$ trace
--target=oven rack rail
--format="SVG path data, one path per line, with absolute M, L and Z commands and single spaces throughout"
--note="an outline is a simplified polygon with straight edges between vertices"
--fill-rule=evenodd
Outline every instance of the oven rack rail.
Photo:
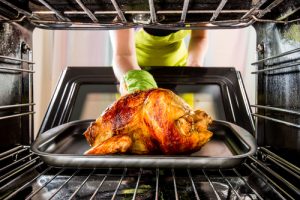
M 155 26 L 156 28 L 179 29 L 197 29 L 201 28 L 210 29 L 241 28 L 249 26 L 256 22 L 281 23 L 287 24 L 299 21 L 300 19 L 287 20 L 288 18 L 299 10 L 299 7 L 293 10 L 278 19 L 263 19 L 263 17 L 273 9 L 285 1 L 283 0 L 276 0 L 270 3 L 266 0 L 259 0 L 248 9 L 223 9 L 228 2 L 228 0 L 220 0 L 219 4 L 215 10 L 197 10 L 189 9 L 190 4 L 190 0 L 184 0 L 182 6 L 182 10 L 155 10 L 155 5 L 154 0 L 148 0 L 148 10 L 122 10 L 119 4 L 116 0 L 111 0 L 114 10 L 90 10 L 83 0 L 73 0 L 70 2 L 77 4 L 82 10 L 59 10 L 45 0 L 36 0 L 43 5 L 46 10 L 40 10 L 28 11 L 6 0 L 0 0 L 0 2 L 19 13 L 16 18 L 9 18 L 0 13 L 0 22 L 21 22 L 26 19 L 34 25 L 34 26 L 45 29 L 70 29 L 82 29 L 86 30 L 93 29 L 105 30 L 110 29 L 131 28 L 141 26 Z M 188 22 L 186 18 L 188 14 L 201 14 L 210 15 L 210 19 L 207 20 Z M 159 15 L 167 16 L 169 14 L 176 14 L 180 16 L 177 22 L 173 23 L 164 23 L 159 20 Z M 222 15 L 231 14 L 240 14 L 242 17 L 235 17 L 224 20 L 219 20 L 221 13 Z M 78 19 L 72 20 L 70 16 L 89 17 L 89 23 Z M 114 19 L 107 22 L 100 17 L 109 15 L 117 16 Z M 51 15 L 55 17 L 55 20 L 47 20 L 43 19 L 46 15 Z M 126 15 L 132 15 L 132 18 L 126 17 Z
M 296 48 L 279 54 L 261 59 L 250 64 L 253 65 L 262 66 L 265 68 L 251 72 L 251 74 L 255 74 L 258 75 L 262 73 L 267 74 L 265 75 L 271 74 L 275 71 L 283 69 L 299 67 L 300 65 L 300 58 L 298 55 L 300 51 L 300 48 Z M 290 115 L 300 116 L 300 112 L 296 110 L 287 109 L 281 108 L 277 106 L 267 105 L 252 105 L 250 106 L 259 109 L 269 111 L 273 111 L 277 112 L 286 113 Z M 264 115 L 257 113 L 252 113 L 252 116 L 266 120 L 271 121 L 282 124 L 299 129 L 300 129 L 300 124 L 294 123 Z
M 9 56 L 0 55 L 0 64 L 3 63 L 11 63 L 14 65 L 19 65 L 20 67 L 21 68 L 16 68 L 10 67 L 0 66 L 0 73 L 12 72 L 19 73 L 28 73 L 31 75 L 36 72 L 33 70 L 32 69 L 32 65 L 35 64 L 35 63 L 29 60 L 26 60 Z M 33 110 L 33 106 L 37 105 L 33 102 L 28 102 L 30 103 L 21 103 L 9 105 L 1 105 L 0 107 L 0 111 L 3 110 L 20 108 L 24 107 L 28 107 L 29 108 L 28 112 L 24 112 L 12 114 L 8 115 L 0 116 L 0 120 L 3 120 L 18 117 L 26 116 L 35 114 L 35 111 Z M 23 69 L 22 66 L 23 63 L 25 63 L 29 65 L 30 67 L 30 69 Z M 31 84 L 33 83 L 28 83 Z
M 29 65 L 31 65 L 35 64 L 34 62 L 27 60 L 17 58 L 9 56 L 0 55 L 0 63 L 13 62 L 13 64 L 19 65 L 23 63 L 25 63 Z M 29 69 L 16 68 L 6 67 L 0 66 L 0 70 L 5 70 L 17 72 L 24 72 L 31 73 L 35 73 L 35 71 L 30 69 L 28 70 Z
M 300 116 L 300 112 L 298 111 L 287 109 L 285 109 L 277 107 L 270 106 L 258 105 L 255 104 L 250 106 L 259 109 L 261 109 L 269 111 L 281 112 L 297 116 Z M 268 120 L 282 124 L 293 127 L 300 129 L 300 124 L 293 123 L 286 121 L 282 120 L 267 116 L 256 113 L 252 113 L 252 116 L 263 119 Z
M 220 191 L 220 185 L 218 185 L 218 181 L 226 185 L 231 192 L 232 198 L 237 199 L 264 199 L 265 194 L 254 185 L 250 177 L 254 176 L 261 186 L 264 185 L 265 189 L 269 191 L 267 194 L 280 199 L 297 199 L 300 195 L 299 185 L 300 177 L 300 169 L 277 155 L 266 148 L 260 147 L 255 157 L 251 156 L 248 160 L 239 167 L 231 169 L 217 169 L 213 170 L 205 169 L 196 170 L 192 169 L 150 169 L 153 180 L 153 192 L 154 199 L 159 199 L 163 189 L 167 185 L 162 185 L 161 182 L 167 174 L 170 185 L 170 190 L 175 199 L 180 199 L 182 190 L 181 185 L 182 179 L 185 179 L 193 195 L 193 199 L 201 199 L 203 195 L 199 192 L 199 185 L 205 182 L 209 185 L 213 199 L 222 199 L 224 194 Z M 11 199 L 19 195 L 38 180 L 40 178 L 52 172 L 45 181 L 40 182 L 30 193 L 26 193 L 26 199 L 32 198 L 48 186 L 51 185 L 52 189 L 48 199 L 51 199 L 57 195 L 73 181 L 77 178 L 81 178 L 74 188 L 71 193 L 67 194 L 68 199 L 76 199 L 76 196 L 90 180 L 94 176 L 101 175 L 95 188 L 88 199 L 94 199 L 111 177 L 115 177 L 115 186 L 112 190 L 110 199 L 115 199 L 122 194 L 121 189 L 124 193 L 124 184 L 130 180 L 132 181 L 132 186 L 127 195 L 131 195 L 131 199 L 139 199 L 138 197 L 145 188 L 142 190 L 142 180 L 145 176 L 149 176 L 149 169 L 129 169 L 131 168 L 115 169 L 110 168 L 104 169 L 76 169 L 56 168 L 48 166 L 41 161 L 38 156 L 31 152 L 29 146 L 18 146 L 0 154 L 0 198 L 7 199 Z M 243 184 L 249 193 L 242 193 L 240 189 L 240 185 L 234 184 L 237 180 Z M 54 184 L 59 177 L 64 177 L 58 184 Z M 12 188 L 12 183 L 16 186 Z M 27 176 L 27 180 L 23 179 Z M 201 180 L 199 184 L 199 176 Z
M 286 56 L 300 52 L 300 48 L 297 48 L 295 49 L 281 53 L 270 57 L 264 58 L 250 64 L 252 65 L 265 64 L 263 65 L 270 66 L 278 64 L 276 63 L 269 64 L 265 63 L 265 61 L 269 61 L 280 58 Z

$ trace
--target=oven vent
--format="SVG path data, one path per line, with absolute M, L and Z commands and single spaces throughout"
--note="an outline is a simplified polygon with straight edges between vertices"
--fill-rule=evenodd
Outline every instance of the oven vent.
M 37 27 L 47 29 L 109 29 L 128 28 L 142 26 L 171 29 L 192 29 L 203 28 L 207 29 L 222 28 L 240 28 L 249 26 L 256 22 L 271 22 L 287 24 L 298 20 L 293 17 L 299 10 L 299 3 L 292 0 L 285 1 L 283 0 L 237 0 L 233 1 L 225 0 L 217 0 L 211 1 L 197 0 L 193 1 L 187 0 L 176 1 L 172 0 L 163 1 L 159 0 L 142 0 L 120 1 L 113 0 L 109 1 L 105 0 L 93 0 L 89 1 L 85 0 L 62 0 L 60 1 L 48 0 L 12 1 L 4 0 L 0 0 L 0 21 L 18 22 L 27 21 Z
M 0 199 L 82 199 L 118 199 L 122 198 L 135 199 L 266 199 L 295 199 L 299 198 L 300 194 L 299 188 L 300 172 L 299 168 L 283 159 L 268 149 L 262 147 L 258 151 L 257 156 L 248 158 L 246 162 L 236 168 L 228 169 L 217 169 L 213 170 L 203 169 L 150 169 L 144 168 L 139 169 L 127 168 L 79 169 L 57 168 L 45 165 L 42 161 L 25 146 L 18 146 L 0 154 Z

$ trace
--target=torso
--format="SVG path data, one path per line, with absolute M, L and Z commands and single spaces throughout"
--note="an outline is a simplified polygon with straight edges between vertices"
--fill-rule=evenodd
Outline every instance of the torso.
M 144 28 L 136 31 L 135 37 L 135 41 L 137 57 L 139 66 L 143 67 L 154 66 L 185 66 L 187 57 L 187 50 L 184 42 L 184 38 L 190 34 L 191 30 L 166 30 L 158 29 Z

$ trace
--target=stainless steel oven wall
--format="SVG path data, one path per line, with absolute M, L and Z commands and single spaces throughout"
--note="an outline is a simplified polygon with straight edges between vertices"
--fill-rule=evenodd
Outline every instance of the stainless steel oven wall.
M 300 63 L 300 23 L 278 24 L 260 24 L 256 25 L 257 35 L 259 61 L 255 63 L 259 68 L 255 73 L 258 77 L 258 94 L 257 98 L 258 110 L 257 120 L 258 141 L 260 146 L 272 146 L 287 155 L 295 153 L 300 154 L 300 79 L 299 67 Z M 282 9 L 286 6 L 293 6 L 286 4 Z M 299 12 L 297 16 L 299 17 Z
M 32 125 L 33 104 L 32 101 L 32 64 L 31 60 L 32 54 L 31 48 L 32 44 L 32 29 L 13 23 L 0 23 L 0 132 L 0 143 L 1 149 L 13 145 L 21 144 L 24 145 L 29 144 L 33 141 L 32 132 L 33 134 Z

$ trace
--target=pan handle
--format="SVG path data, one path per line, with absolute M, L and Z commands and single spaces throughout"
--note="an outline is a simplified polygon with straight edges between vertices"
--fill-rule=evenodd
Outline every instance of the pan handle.
M 36 138 L 34 142 L 31 146 L 31 150 L 34 152 L 40 152 L 39 149 L 40 148 L 47 143 L 48 143 L 53 140 L 59 135 L 67 129 L 71 127 L 75 124 L 82 123 L 87 123 L 87 127 L 92 122 L 96 120 L 94 119 L 91 119 L 87 120 L 78 120 L 66 123 L 50 129 L 49 130 L 39 134 L 37 138 Z
M 252 155 L 256 152 L 257 148 L 256 140 L 255 139 L 252 134 L 251 135 L 248 131 L 241 127 L 232 123 L 226 121 L 218 120 L 214 120 L 213 122 L 215 123 L 222 124 L 230 128 L 233 132 L 249 149 L 250 150 L 246 153 L 247 157 L 248 155 Z M 242 155 L 245 156 L 245 155 L 246 154 Z M 236 156 L 239 157 L 239 155 Z

